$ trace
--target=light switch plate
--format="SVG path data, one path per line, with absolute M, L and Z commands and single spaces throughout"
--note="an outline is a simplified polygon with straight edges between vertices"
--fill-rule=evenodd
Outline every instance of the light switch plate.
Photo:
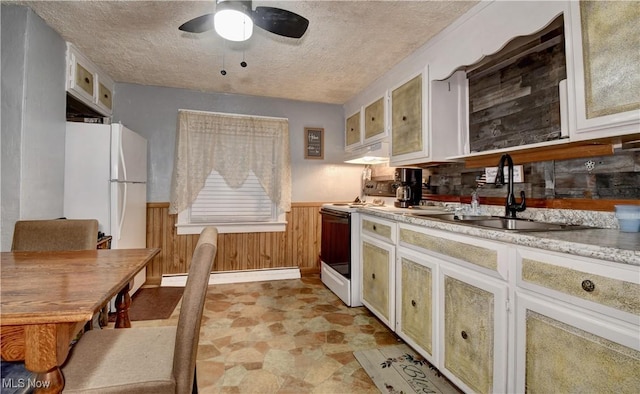
M 495 179 L 497 174 L 498 167 L 485 167 L 485 173 L 486 183 L 495 183 Z M 523 165 L 515 165 L 514 168 L 514 183 L 520 183 L 524 182 L 523 169 Z M 509 170 L 505 165 L 504 169 L 505 183 L 506 184 L 508 178 Z

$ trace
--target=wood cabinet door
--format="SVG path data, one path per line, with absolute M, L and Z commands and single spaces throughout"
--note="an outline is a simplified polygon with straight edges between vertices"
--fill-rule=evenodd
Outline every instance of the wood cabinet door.
M 466 273 L 457 269 L 449 269 L 441 265 L 440 284 L 442 290 L 441 309 L 441 345 L 443 349 L 441 366 L 453 375 L 452 380 L 466 391 L 481 393 L 504 392 L 506 388 L 506 352 L 507 342 L 506 303 L 507 285 L 484 281 L 476 274 Z
M 516 392 L 541 393 L 557 392 L 570 393 L 637 393 L 640 386 L 640 353 L 637 326 L 617 325 L 611 318 L 600 319 L 583 310 L 564 307 L 547 302 L 528 294 L 517 294 L 517 342 L 516 347 L 518 368 L 516 382 Z
M 393 260 L 395 257 L 395 246 L 361 235 L 362 280 L 362 298 L 363 304 L 367 307 L 386 324 L 394 331 L 394 305 L 395 277 L 393 269 Z
M 392 91 L 391 110 L 391 114 L 392 128 L 391 132 L 392 148 L 392 157 L 395 157 L 423 151 L 425 144 L 423 136 L 423 76 L 420 74 Z
M 640 53 L 637 49 L 640 45 L 640 8 L 636 2 L 598 2 L 583 1 L 570 3 L 573 52 L 573 68 L 575 87 L 575 102 L 571 102 L 571 109 L 575 112 L 572 120 L 576 123 L 570 129 L 572 139 L 586 139 L 637 133 L 640 122 L 640 73 L 638 68 L 640 63 Z
M 364 141 L 369 142 L 374 141 L 385 136 L 386 135 L 385 114 L 385 102 L 384 97 L 377 100 L 365 108 L 364 115 Z
M 358 146 L 361 142 L 361 136 L 360 123 L 361 111 L 349 117 L 346 121 L 345 138 L 345 147 L 348 148 Z
M 73 82 L 71 85 L 72 89 L 82 96 L 89 100 L 93 101 L 94 91 L 94 73 L 82 64 L 74 57 L 74 62 L 72 65 L 74 72 Z
M 400 297 L 398 304 L 399 315 L 396 324 L 398 334 L 409 341 L 414 342 L 410 345 L 416 345 L 430 357 L 430 361 L 434 362 L 433 339 L 434 332 L 433 327 L 434 300 L 433 283 L 435 266 L 412 254 L 398 252 L 398 286 Z
M 110 111 L 111 109 L 112 111 L 112 94 L 111 90 L 101 83 L 99 83 L 98 94 L 98 104 L 103 107 Z

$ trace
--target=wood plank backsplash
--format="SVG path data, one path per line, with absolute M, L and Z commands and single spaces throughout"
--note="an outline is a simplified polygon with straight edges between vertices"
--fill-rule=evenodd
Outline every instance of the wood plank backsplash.
M 560 121 L 559 82 L 566 78 L 566 66 L 563 28 L 559 28 L 532 41 L 516 51 L 508 51 L 491 62 L 468 73 L 469 89 L 469 143 L 471 152 L 480 152 L 556 140 L 560 138 Z M 518 53 L 526 54 L 519 58 Z
M 288 223 L 284 232 L 220 234 L 218 241 L 218 251 L 213 272 L 299 267 L 302 273 L 319 272 L 319 264 L 321 221 L 319 210 L 322 203 L 312 203 L 292 203 L 291 212 L 287 212 L 286 219 Z M 158 247 L 162 250 L 147 267 L 147 285 L 159 285 L 163 275 L 186 273 L 199 235 L 177 235 L 176 223 L 177 215 L 168 214 L 169 203 L 147 203 L 147 247 Z
M 566 200 L 581 199 L 601 201 L 606 200 L 620 201 L 629 200 L 640 200 L 640 152 L 635 151 L 617 152 L 613 155 L 588 157 L 576 159 L 544 161 L 523 164 L 524 173 L 524 183 L 515 183 L 514 188 L 518 199 L 520 190 L 525 190 L 527 198 L 542 199 L 548 201 L 562 199 Z M 431 195 L 442 195 L 468 197 L 477 187 L 477 181 L 484 173 L 484 168 L 466 168 L 463 163 L 442 165 L 423 170 L 423 175 L 431 177 Z M 506 195 L 506 186 L 496 188 L 494 184 L 488 184 L 477 190 L 480 197 L 499 197 L 503 199 Z M 522 164 L 516 161 L 515 164 Z

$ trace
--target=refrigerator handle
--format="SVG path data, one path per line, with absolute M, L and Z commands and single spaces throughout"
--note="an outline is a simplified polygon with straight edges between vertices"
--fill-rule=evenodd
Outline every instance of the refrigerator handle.
M 123 182 L 125 183 L 122 183 L 124 188 L 123 199 L 121 216 L 119 220 L 118 227 L 118 240 L 122 239 L 121 238 L 122 231 L 127 205 L 127 190 L 128 186 L 127 182 Z
M 122 165 L 122 176 L 123 176 L 122 180 L 124 181 L 128 181 L 126 164 L 125 159 L 122 138 L 119 145 L 119 159 Z

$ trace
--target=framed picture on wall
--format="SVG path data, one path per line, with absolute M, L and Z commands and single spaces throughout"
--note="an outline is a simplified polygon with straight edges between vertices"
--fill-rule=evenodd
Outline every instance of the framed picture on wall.
M 324 128 L 305 128 L 304 159 L 324 159 Z

